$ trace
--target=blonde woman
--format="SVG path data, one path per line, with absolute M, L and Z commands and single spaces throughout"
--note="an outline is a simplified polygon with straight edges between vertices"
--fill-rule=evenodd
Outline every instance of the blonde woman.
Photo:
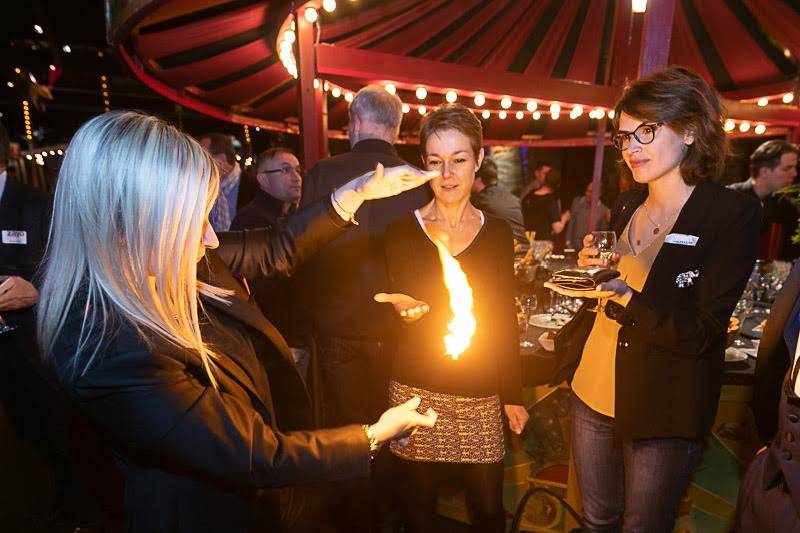
M 221 235 L 218 240 L 207 219 L 218 189 L 218 176 L 211 158 L 194 140 L 157 118 L 133 112 L 116 112 L 93 118 L 78 130 L 63 161 L 55 194 L 53 227 L 46 259 L 38 322 L 39 342 L 61 384 L 113 447 L 125 480 L 125 531 L 191 531 L 240 532 L 273 527 L 275 512 L 262 499 L 256 507 L 256 489 L 368 475 L 371 454 L 381 444 L 417 427 L 434 425 L 435 413 L 417 414 L 418 398 L 385 412 L 376 424 L 319 431 L 292 431 L 304 421 L 298 409 L 276 413 L 276 406 L 305 406 L 308 401 L 285 341 L 254 304 L 228 268 L 244 276 L 289 274 L 304 257 L 345 230 L 362 201 L 389 196 L 422 184 L 434 175 L 409 168 L 380 169 L 351 181 L 325 200 L 290 218 L 284 231 L 254 230 Z

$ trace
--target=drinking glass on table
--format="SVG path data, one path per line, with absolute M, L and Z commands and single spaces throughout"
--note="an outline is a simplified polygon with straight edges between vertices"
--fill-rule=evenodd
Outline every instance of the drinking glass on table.
M 733 316 L 737 318 L 739 322 L 739 332 L 732 344 L 736 347 L 742 347 L 748 344 L 741 339 L 741 334 L 744 330 L 745 321 L 752 311 L 753 309 L 753 302 L 746 298 L 742 298 L 736 305 Z
M 519 298 L 519 302 L 522 318 L 524 321 L 522 325 L 522 339 L 520 342 L 520 347 L 527 348 L 532 348 L 535 344 L 527 339 L 530 323 L 530 318 L 535 312 L 538 306 L 538 303 L 536 295 L 531 294 L 529 295 L 524 295 Z

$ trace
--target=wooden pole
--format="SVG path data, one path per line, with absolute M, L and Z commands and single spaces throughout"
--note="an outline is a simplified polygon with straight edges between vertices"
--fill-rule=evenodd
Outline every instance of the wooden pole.
M 596 136 L 596 143 L 592 183 L 593 184 L 589 223 L 589 232 L 593 231 L 596 227 L 597 219 L 599 208 L 602 180 L 603 161 L 605 145 L 606 118 L 598 120 L 598 124 Z M 582 247 L 582 243 L 573 243 L 577 250 Z
M 675 8 L 675 0 L 651 0 L 648 4 L 645 14 L 642 49 L 639 62 L 638 76 L 642 77 L 667 67 L 668 63 Z
M 304 166 L 309 169 L 315 165 L 317 161 L 327 156 L 327 123 L 326 100 L 321 81 L 315 89 L 314 82 L 316 76 L 314 32 L 316 24 L 308 22 L 300 11 L 295 11 L 295 21 L 297 32 L 296 58 L 299 84 L 298 91 L 299 98 L 298 107 L 300 111 L 300 136 L 302 147 L 302 158 Z

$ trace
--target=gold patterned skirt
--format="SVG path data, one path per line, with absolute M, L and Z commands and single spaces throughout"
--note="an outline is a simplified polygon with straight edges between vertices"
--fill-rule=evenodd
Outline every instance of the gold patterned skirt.
M 390 445 L 391 452 L 404 459 L 415 461 L 458 463 L 494 463 L 504 459 L 504 441 L 500 400 L 498 395 L 479 398 L 461 396 L 434 392 L 392 381 L 390 385 L 390 400 L 393 405 L 399 405 L 417 395 L 422 399 L 418 411 L 424 412 L 431 406 L 439 416 L 434 428 L 420 428 L 409 438 L 409 442 L 404 447 L 394 440 Z

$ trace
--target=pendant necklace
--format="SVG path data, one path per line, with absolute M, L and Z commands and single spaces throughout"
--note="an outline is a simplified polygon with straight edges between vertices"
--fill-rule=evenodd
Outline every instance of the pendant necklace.
M 651 224 L 653 228 L 652 232 L 653 236 L 657 236 L 661 230 L 661 225 L 650 217 L 648 207 L 646 202 L 642 205 L 643 209 L 643 212 L 645 216 Z M 677 212 L 675 209 L 665 220 L 666 221 L 670 220 Z M 637 238 L 637 246 L 641 246 L 641 240 Z

